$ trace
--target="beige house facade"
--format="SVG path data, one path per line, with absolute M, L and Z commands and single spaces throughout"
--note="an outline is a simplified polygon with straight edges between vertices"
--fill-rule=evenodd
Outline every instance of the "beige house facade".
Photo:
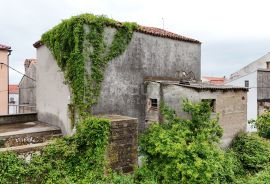
M 11 47 L 4 45 L 0 44 L 0 115 L 7 114 L 8 114 L 8 94 L 9 72 L 8 68 L 9 60 L 9 56 L 11 52 Z

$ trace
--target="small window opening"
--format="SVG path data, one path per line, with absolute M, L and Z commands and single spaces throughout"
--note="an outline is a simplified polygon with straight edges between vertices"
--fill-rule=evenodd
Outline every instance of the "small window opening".
M 9 98 L 9 103 L 11 104 L 15 104 L 15 99 L 12 97 Z
M 151 109 L 156 110 L 158 109 L 158 103 L 157 99 L 150 99 L 151 103 Z
M 266 68 L 269 69 L 270 69 L 270 61 L 267 61 L 266 64 Z
M 206 102 L 209 103 L 211 110 L 211 111 L 215 113 L 216 111 L 216 99 L 202 99 L 202 102 Z
M 245 87 L 247 87 L 248 89 L 249 85 L 249 81 L 247 80 L 245 80 Z

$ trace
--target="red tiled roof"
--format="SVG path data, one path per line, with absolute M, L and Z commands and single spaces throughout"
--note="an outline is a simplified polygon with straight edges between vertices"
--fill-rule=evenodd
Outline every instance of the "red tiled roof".
M 19 86 L 17 85 L 12 84 L 14 85 L 9 85 L 9 93 L 14 94 L 18 94 L 19 92 Z
M 12 48 L 9 46 L 5 46 L 7 45 L 0 44 L 0 50 L 10 50 Z
M 201 42 L 195 39 L 190 38 L 173 33 L 163 29 L 152 27 L 142 26 L 140 24 L 136 31 L 139 32 L 154 36 L 160 37 L 167 38 L 180 41 L 189 42 L 193 43 L 200 44 Z M 38 41 L 36 42 L 32 45 L 36 48 L 41 47 L 39 46 L 43 45 L 41 41 Z M 119 21 L 119 25 L 116 26 L 121 26 L 121 24 Z
M 224 84 L 224 83 L 226 80 L 226 78 L 222 77 L 209 77 L 205 76 L 201 78 L 204 80 L 202 81 L 208 82 L 214 84 Z
M 181 41 L 196 43 L 201 43 L 200 41 L 190 38 L 183 36 L 167 31 L 163 29 L 152 27 L 143 26 L 139 26 L 137 29 L 137 32 L 141 32 L 147 34 L 149 34 L 155 36 L 161 37 L 168 38 Z

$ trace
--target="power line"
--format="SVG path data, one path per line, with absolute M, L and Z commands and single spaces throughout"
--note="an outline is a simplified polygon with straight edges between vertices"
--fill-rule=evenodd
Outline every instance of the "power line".
M 36 87 L 30 87 L 28 88 L 19 88 L 19 90 L 24 89 L 32 89 Z M 3 90 L 1 91 L 0 92 L 6 92 L 11 90 Z
M 36 80 L 24 74 L 12 67 L 2 62 L 0 62 L 0 64 L 2 64 L 8 67 L 18 73 L 34 81 L 36 81 Z

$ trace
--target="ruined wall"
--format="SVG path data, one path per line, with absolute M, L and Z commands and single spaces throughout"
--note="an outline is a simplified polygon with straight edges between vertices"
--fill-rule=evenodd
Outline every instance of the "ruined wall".
M 249 90 L 247 94 L 247 119 L 249 120 L 256 119 L 257 117 L 257 108 L 258 110 L 257 103 L 257 91 L 258 93 L 257 86 L 257 70 L 254 72 L 250 73 L 246 75 L 231 81 L 225 84 L 236 86 L 245 87 L 245 81 L 249 81 Z M 247 126 L 247 131 L 252 132 L 252 131 L 256 131 L 249 123 Z
M 30 108 L 27 110 L 31 111 L 35 110 L 36 102 L 36 81 L 32 80 L 33 79 L 36 79 L 36 64 L 31 64 L 26 70 L 25 75 L 29 76 L 31 78 L 29 78 L 24 76 L 21 81 L 19 85 L 20 90 L 19 93 L 19 105 L 24 106 L 31 106 L 34 108 Z M 20 107 L 20 112 L 26 111 L 24 110 L 28 108 L 27 107 L 21 108 Z
M 146 128 L 153 122 L 159 122 L 160 120 L 160 108 L 159 108 L 161 100 L 160 88 L 160 84 L 158 83 L 149 82 L 145 82 L 147 90 L 146 97 L 146 104 L 145 111 L 146 109 L 145 118 L 145 124 Z M 151 103 L 151 99 L 157 99 L 157 104 L 158 108 L 153 108 Z
M 116 171 L 120 171 L 124 173 L 128 173 L 134 171 L 135 167 L 137 167 L 138 157 L 137 148 L 138 150 L 138 122 L 136 118 L 132 118 L 123 116 L 115 115 L 106 115 L 102 117 L 105 117 L 111 121 L 110 130 L 109 143 L 107 149 L 107 153 L 106 155 L 108 162 L 110 168 Z
M 219 113 L 219 122 L 224 131 L 221 144 L 226 147 L 231 141 L 236 134 L 240 131 L 245 131 L 247 123 L 247 95 L 246 91 L 238 90 L 228 90 L 224 91 L 220 90 L 211 91 L 207 90 L 200 90 L 200 91 L 190 88 L 183 87 L 175 85 L 169 85 L 161 84 L 162 89 L 160 94 L 161 94 L 160 98 L 164 101 L 165 104 L 172 108 L 176 110 L 178 116 L 185 118 L 189 118 L 189 115 L 182 110 L 183 104 L 182 100 L 186 98 L 193 102 L 199 102 L 203 99 L 216 99 L 215 108 L 215 113 L 211 113 L 214 118 Z

